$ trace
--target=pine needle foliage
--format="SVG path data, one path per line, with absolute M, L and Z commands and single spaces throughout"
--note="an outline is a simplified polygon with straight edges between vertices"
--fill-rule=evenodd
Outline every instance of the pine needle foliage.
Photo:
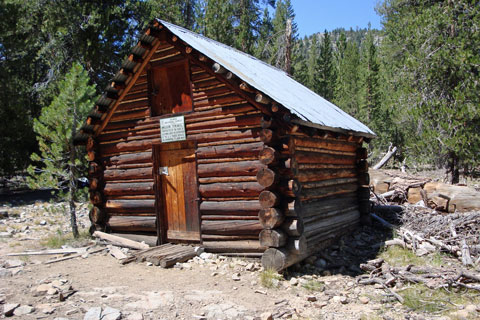
M 89 78 L 87 73 L 80 64 L 74 63 L 64 80 L 59 83 L 58 94 L 49 106 L 43 108 L 40 116 L 34 120 L 33 128 L 36 134 L 39 147 L 39 153 L 32 153 L 31 158 L 33 164 L 28 167 L 29 176 L 28 181 L 31 188 L 49 188 L 61 190 L 58 196 L 69 201 L 70 220 L 73 234 L 77 238 L 78 230 L 76 222 L 75 203 L 77 199 L 77 180 L 86 166 L 85 155 L 73 145 L 73 139 L 81 125 L 81 121 L 85 118 L 92 105 L 92 100 L 95 94 L 95 87 L 89 84 Z

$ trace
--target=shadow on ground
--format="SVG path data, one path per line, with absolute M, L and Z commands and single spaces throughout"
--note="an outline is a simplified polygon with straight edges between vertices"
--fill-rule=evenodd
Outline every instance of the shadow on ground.
M 306 259 L 301 263 L 301 267 L 297 265 L 288 269 L 287 274 L 293 274 L 297 273 L 308 274 L 333 275 L 346 275 L 355 277 L 365 272 L 360 269 L 360 265 L 376 257 L 383 249 L 385 241 L 393 238 L 393 234 L 392 230 L 386 228 L 376 221 L 372 221 L 371 225 L 364 225 L 337 240 L 330 246 L 318 252 L 312 257 Z M 395 225 L 399 224 L 400 220 L 395 212 L 390 215 L 384 215 L 383 218 Z
M 34 204 L 37 201 L 43 201 L 41 202 L 49 201 L 55 198 L 56 191 L 52 189 L 47 189 L 43 190 L 30 190 L 12 191 L 8 191 L 0 192 L 0 205 L 6 205 L 13 206 Z

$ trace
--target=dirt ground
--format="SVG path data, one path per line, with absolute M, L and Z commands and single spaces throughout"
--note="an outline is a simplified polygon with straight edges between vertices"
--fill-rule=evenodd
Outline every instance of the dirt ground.
M 132 263 L 123 265 L 106 250 L 51 264 L 44 262 L 61 256 L 7 256 L 8 253 L 37 249 L 46 249 L 47 241 L 69 230 L 63 203 L 55 204 L 39 202 L 31 204 L 2 204 L 0 212 L 6 212 L 0 222 L 0 308 L 2 318 L 13 313 L 12 319 L 227 319 L 415 319 L 448 319 L 448 316 L 437 314 L 418 314 L 407 309 L 380 287 L 358 285 L 355 278 L 361 271 L 358 267 L 362 260 L 374 258 L 386 236 L 372 228 L 363 227 L 349 237 L 348 242 L 344 239 L 328 250 L 328 256 L 311 257 L 308 261 L 290 268 L 282 277 L 267 277 L 258 260 L 223 257 L 210 254 L 204 254 L 168 270 L 145 263 Z M 89 228 L 87 205 L 78 205 L 79 223 L 83 230 Z M 82 246 L 92 244 L 92 240 L 87 239 L 75 245 Z M 474 310 L 466 318 L 474 319 L 479 313 Z

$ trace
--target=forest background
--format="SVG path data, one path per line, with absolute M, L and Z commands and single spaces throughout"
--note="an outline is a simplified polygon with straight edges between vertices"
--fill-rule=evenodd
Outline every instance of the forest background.
M 86 72 L 97 94 L 101 93 L 117 70 L 143 28 L 154 18 L 164 19 L 239 49 L 288 72 L 292 77 L 366 124 L 379 136 L 370 143 L 370 158 L 373 162 L 392 144 L 399 148 L 396 163 L 415 168 L 445 168 L 451 182 L 458 182 L 460 174 L 471 175 L 477 174 L 480 162 L 480 92 L 479 87 L 480 55 L 480 6 L 477 0 L 384 0 L 377 5 L 377 12 L 382 18 L 382 29 L 326 30 L 301 38 L 297 34 L 294 10 L 289 0 L 108 0 L 104 1 L 68 0 L 5 0 L 0 3 L 0 115 L 0 176 L 5 177 L 23 173 L 32 162 L 31 154 L 40 150 L 34 123 L 65 89 L 66 74 L 78 63 Z M 64 111 L 62 117 L 74 116 Z M 292 32 L 287 32 L 290 20 Z M 92 90 L 86 85 L 81 90 Z M 83 114 L 75 114 L 81 120 Z

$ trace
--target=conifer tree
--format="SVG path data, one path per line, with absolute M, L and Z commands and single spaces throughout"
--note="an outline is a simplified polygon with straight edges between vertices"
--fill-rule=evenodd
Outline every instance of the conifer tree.
M 311 41 L 308 53 L 307 64 L 308 75 L 307 76 L 306 86 L 317 93 L 318 85 L 318 60 L 319 52 L 318 35 L 314 34 Z
M 359 48 L 356 42 L 351 39 L 348 39 L 341 37 L 340 42 L 339 52 L 337 55 L 337 73 L 338 77 L 336 82 L 334 100 L 333 102 L 346 112 L 355 117 L 359 117 L 360 97 L 360 76 L 359 72 L 360 58 Z
M 258 28 L 260 24 L 260 13 L 259 0 L 233 0 L 233 3 L 236 20 L 235 37 L 235 47 L 240 50 L 249 54 L 254 54 L 254 45 L 256 41 Z
M 377 55 L 377 50 L 374 41 L 374 36 L 370 29 L 363 44 L 362 53 L 362 67 L 363 71 L 362 78 L 362 105 L 360 109 L 361 118 L 375 130 L 380 129 L 381 123 L 383 120 L 380 114 L 380 96 L 378 79 L 379 77 L 379 65 Z
M 203 27 L 203 31 L 204 35 L 227 45 L 233 46 L 235 41 L 233 24 L 234 20 L 234 9 L 230 0 L 210 0 L 205 3 Z M 202 24 L 202 21 L 197 24 Z
M 317 65 L 318 71 L 317 75 L 318 79 L 315 90 L 319 95 L 330 101 L 332 101 L 334 97 L 334 94 L 336 78 L 334 61 L 333 50 L 329 34 L 326 29 L 323 38 L 320 45 L 320 52 L 317 61 Z
M 478 155 L 480 148 L 480 84 L 478 80 L 480 72 L 479 54 L 480 40 L 478 36 L 478 28 L 480 24 L 480 8 L 476 1 L 461 0 L 455 1 L 421 1 L 392 0 L 384 2 L 379 11 L 383 15 L 386 38 L 384 44 L 390 57 L 390 68 L 394 69 L 393 77 L 398 95 L 397 106 L 401 109 L 409 110 L 409 115 L 415 120 L 416 130 L 411 146 L 416 152 L 415 156 L 422 154 L 432 162 L 440 158 L 446 166 L 450 181 L 455 184 L 459 179 L 459 171 L 460 167 L 477 166 L 480 162 Z
M 81 172 L 80 168 L 85 167 L 86 157 L 73 144 L 73 139 L 81 125 L 81 119 L 85 118 L 92 105 L 92 99 L 95 93 L 95 87 L 90 85 L 87 73 L 80 64 L 74 63 L 70 71 L 59 84 L 59 93 L 48 107 L 44 107 L 39 118 L 34 120 L 34 130 L 37 135 L 40 152 L 31 154 L 31 159 L 35 163 L 27 168 L 30 175 L 28 179 L 29 185 L 33 188 L 40 188 L 44 187 L 57 189 L 61 189 L 60 195 L 68 201 L 70 221 L 74 237 L 78 237 L 78 229 L 76 221 L 75 201 L 77 200 L 77 180 Z
M 286 33 L 287 27 L 287 21 L 290 20 L 291 24 L 291 42 L 295 41 L 297 37 L 298 28 L 295 22 L 295 14 L 290 0 L 277 0 L 275 15 L 272 22 L 273 26 L 272 46 L 270 52 L 270 63 L 278 68 L 285 69 L 285 57 L 287 54 L 286 50 L 288 50 L 287 45 Z
M 257 43 L 255 50 L 255 56 L 261 60 L 268 61 L 270 57 L 269 46 L 271 44 L 273 33 L 273 27 L 272 20 L 269 13 L 268 7 L 264 8 L 262 23 L 260 25 Z

